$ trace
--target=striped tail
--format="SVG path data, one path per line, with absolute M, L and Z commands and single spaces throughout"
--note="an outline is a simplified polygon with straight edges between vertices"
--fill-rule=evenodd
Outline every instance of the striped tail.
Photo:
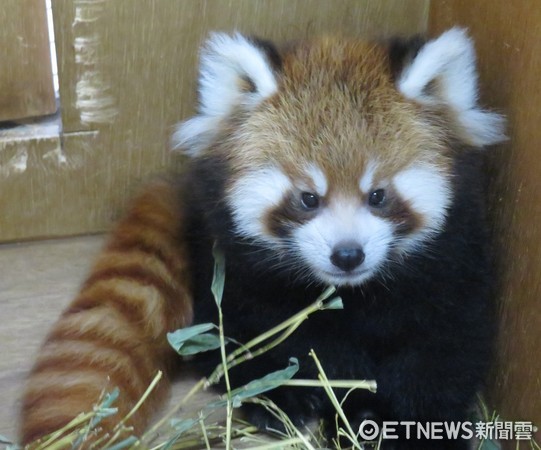
M 175 184 L 165 181 L 158 181 L 151 184 L 136 198 L 126 216 L 117 224 L 80 292 L 58 320 L 45 341 L 29 377 L 22 402 L 20 442 L 26 444 L 62 427 L 81 412 L 91 411 L 103 390 L 111 391 L 114 386 L 120 389 L 119 399 L 115 403 L 120 412 L 108 420 L 119 421 L 136 403 L 159 370 L 167 369 L 168 363 L 174 360 L 174 355 L 166 340 L 166 332 L 191 324 L 192 316 L 192 303 L 185 242 L 181 240 L 183 218 L 179 200 L 179 191 Z M 162 381 L 157 392 L 153 393 L 129 423 L 137 434 L 142 431 L 167 391 L 167 384 Z M 112 429 L 112 423 L 105 420 L 100 425 L 106 430 Z

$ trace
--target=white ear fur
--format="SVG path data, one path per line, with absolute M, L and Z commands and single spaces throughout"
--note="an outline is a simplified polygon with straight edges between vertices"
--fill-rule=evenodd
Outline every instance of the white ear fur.
M 494 144 L 505 140 L 504 129 L 504 118 L 498 114 L 482 110 L 477 104 L 478 96 L 477 77 L 474 45 L 464 29 L 458 28 L 452 28 L 436 39 L 428 42 L 420 50 L 409 66 L 405 68 L 398 80 L 398 88 L 406 97 L 424 104 L 444 104 L 451 108 L 456 115 L 460 126 L 470 143 L 479 146 Z M 430 82 L 438 81 L 438 90 L 436 95 L 426 92 Z
M 277 82 L 271 66 L 264 51 L 239 33 L 232 35 L 221 33 L 213 33 L 201 50 L 200 63 L 199 92 L 200 102 L 198 115 L 180 124 L 173 135 L 173 144 L 175 148 L 182 147 L 189 155 L 194 156 L 210 144 L 222 120 L 236 107 L 252 108 L 277 91 Z M 253 84 L 254 90 L 247 91 L 243 86 L 247 83 Z

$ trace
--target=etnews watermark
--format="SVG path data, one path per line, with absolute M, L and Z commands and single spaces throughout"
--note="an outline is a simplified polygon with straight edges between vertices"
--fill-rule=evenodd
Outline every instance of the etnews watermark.
M 465 439 L 494 440 L 531 440 L 537 429 L 532 422 L 521 421 L 513 422 L 502 421 L 486 422 L 472 422 L 468 421 L 462 422 L 426 422 L 404 421 L 389 421 L 378 423 L 372 420 L 364 420 L 359 427 L 358 436 L 362 441 L 373 441 L 379 439 L 381 434 L 382 439 L 398 439 L 402 437 L 409 439 L 430 439 L 434 440 Z

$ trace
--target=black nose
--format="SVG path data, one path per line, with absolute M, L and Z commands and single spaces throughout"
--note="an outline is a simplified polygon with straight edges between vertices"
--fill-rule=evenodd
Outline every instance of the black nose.
M 345 271 L 350 271 L 357 267 L 363 262 L 365 258 L 365 254 L 361 248 L 348 245 L 344 245 L 335 248 L 330 258 L 332 263 L 339 268 Z

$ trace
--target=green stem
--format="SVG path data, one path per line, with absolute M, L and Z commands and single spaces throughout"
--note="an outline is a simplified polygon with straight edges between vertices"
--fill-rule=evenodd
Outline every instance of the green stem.
M 211 450 L 210 443 L 208 439 L 207 432 L 203 417 L 201 417 L 199 421 L 206 447 L 207 450 Z
M 227 356 L 225 350 L 225 340 L 223 324 L 223 316 L 221 308 L 219 306 L 218 310 L 219 314 L 219 327 L 220 349 L 222 364 L 221 364 L 224 368 L 224 375 L 226 387 L 228 396 L 231 390 L 229 378 L 227 360 Z
M 303 443 L 303 439 L 299 437 L 293 437 L 293 438 L 281 440 L 278 442 L 274 442 L 267 444 L 262 445 L 255 447 L 253 447 L 249 450 L 269 450 L 274 449 L 281 450 L 279 449 L 289 448 L 294 445 Z
M 70 448 L 72 445 L 74 441 L 79 434 L 77 431 L 73 431 L 73 432 L 65 436 L 61 439 L 57 441 L 52 443 L 46 447 L 47 449 L 48 450 L 60 450 L 64 448 Z
M 149 440 L 147 439 L 158 430 L 180 410 L 193 396 L 204 388 L 207 383 L 207 379 L 202 377 L 192 388 L 184 398 L 179 402 L 166 414 L 157 422 L 142 436 L 141 440 L 147 442 L 152 442 L 153 438 Z
M 129 430 L 129 429 L 123 425 L 138 411 L 141 406 L 147 399 L 158 383 L 161 379 L 163 375 L 163 371 L 158 371 L 156 375 L 150 384 L 134 406 L 122 420 L 114 427 L 112 436 L 102 448 L 106 448 L 116 441 L 122 432 Z
M 163 371 L 158 371 L 156 375 L 146 390 L 143 395 L 136 404 L 130 411 L 119 423 L 115 428 L 120 428 L 125 423 L 134 415 L 149 396 L 163 376 Z
M 256 357 L 266 352 L 275 347 L 281 343 L 291 335 L 300 325 L 303 322 L 301 321 L 291 325 L 291 326 L 275 340 L 256 350 L 251 352 L 247 349 L 246 353 L 228 362 L 227 365 L 228 370 L 248 360 L 254 359 Z
M 223 315 L 222 310 L 218 301 L 219 325 L 220 348 L 222 363 L 223 368 L 224 366 L 224 375 L 226 387 L 227 399 L 227 407 L 226 430 L 226 450 L 229 450 L 231 447 L 231 439 L 232 417 L 233 409 L 232 404 L 231 389 L 228 370 L 227 361 L 227 357 L 225 349 L 225 340 L 223 322 Z
M 282 382 L 281 385 L 286 386 L 313 387 L 323 387 L 328 386 L 334 388 L 342 388 L 349 389 L 353 388 L 364 389 L 368 390 L 372 392 L 376 392 L 377 386 L 376 382 L 372 380 L 330 380 L 322 381 L 306 379 L 293 379 Z
M 284 330 L 288 330 L 281 340 L 279 337 L 275 345 L 290 335 L 303 321 L 307 319 L 309 315 L 317 311 L 325 309 L 325 301 L 336 291 L 335 287 L 330 286 L 320 295 L 316 301 L 288 319 L 249 341 L 249 342 L 235 350 L 227 357 L 226 364 L 219 365 L 209 377 L 209 383 L 215 385 L 225 372 L 224 367 L 231 368 L 229 364 L 237 359 L 241 355 L 240 361 L 236 361 L 233 365 L 237 365 L 244 361 L 254 357 L 254 353 L 249 351 L 254 347 L 264 342 Z M 260 351 L 258 349 L 257 356 L 265 352 L 272 348 L 267 346 Z
M 309 354 L 313 358 L 319 373 L 318 378 L 323 382 L 323 387 L 332 403 L 338 414 L 342 420 L 347 430 L 347 437 L 351 442 L 353 446 L 360 450 L 362 450 L 362 448 L 355 437 L 355 433 L 352 428 L 334 392 L 319 360 L 312 349 Z
M 290 318 L 251 340 L 242 347 L 236 350 L 229 355 L 228 360 L 233 360 L 241 353 L 258 345 L 281 331 L 307 319 L 309 315 L 316 311 L 324 309 L 324 301 L 329 298 L 336 289 L 332 286 L 326 289 L 318 298 L 315 302 L 292 316 Z

